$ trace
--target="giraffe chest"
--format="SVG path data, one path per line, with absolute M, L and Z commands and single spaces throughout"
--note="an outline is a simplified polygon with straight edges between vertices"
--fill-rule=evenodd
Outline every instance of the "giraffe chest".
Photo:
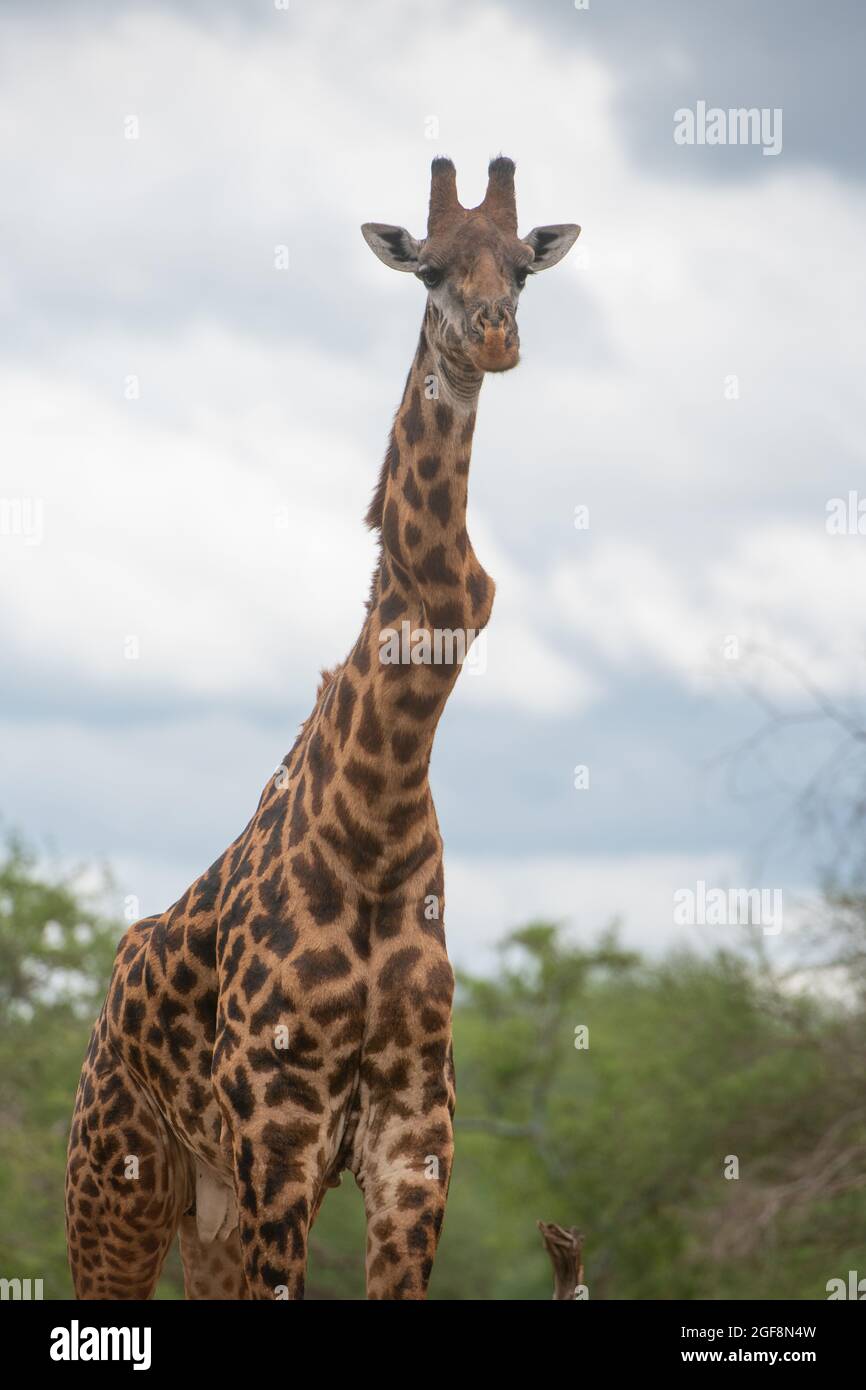
M 299 877 L 285 876 L 280 890 L 272 877 L 246 873 L 243 858 L 236 862 L 234 889 L 200 912 L 201 888 L 168 914 L 129 930 L 108 999 L 113 1042 L 185 1148 L 217 1172 L 231 1173 L 231 1122 L 283 1128 L 289 1115 L 302 1135 L 316 1132 L 316 1163 L 324 1176 L 359 1163 L 358 1153 L 402 1106 L 417 1111 L 446 1095 L 453 977 L 444 942 L 441 858 L 423 862 L 397 892 L 375 902 L 347 885 L 322 880 L 310 845 Z

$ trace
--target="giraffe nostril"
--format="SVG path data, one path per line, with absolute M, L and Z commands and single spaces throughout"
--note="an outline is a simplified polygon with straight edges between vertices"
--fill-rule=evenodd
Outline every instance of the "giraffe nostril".
M 474 311 L 470 317 L 470 329 L 473 335 L 479 338 L 483 338 L 486 324 L 485 313 L 483 306 Z
M 506 321 L 507 315 L 501 305 L 488 303 L 479 307 L 472 316 L 471 325 L 473 332 L 481 338 L 488 329 L 498 330 Z

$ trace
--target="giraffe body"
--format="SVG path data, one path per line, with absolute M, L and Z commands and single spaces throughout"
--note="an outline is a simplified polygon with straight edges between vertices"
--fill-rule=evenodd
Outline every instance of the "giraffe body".
M 380 257 L 431 282 L 415 251 L 449 260 L 449 279 L 428 300 L 422 332 L 368 518 L 380 534 L 381 548 L 361 633 L 345 663 L 323 676 L 315 707 L 243 833 L 170 910 L 131 926 L 119 944 L 113 977 L 85 1059 L 70 1138 L 67 1184 L 67 1239 L 78 1298 L 149 1298 L 174 1235 L 179 1232 L 187 1298 L 302 1298 L 308 1233 L 325 1193 L 348 1169 L 362 1188 L 367 1216 L 367 1289 L 369 1298 L 424 1298 L 443 1219 L 453 1157 L 454 1074 L 450 1027 L 454 980 L 445 945 L 442 843 L 427 776 L 433 736 L 466 647 L 489 621 L 495 587 L 474 553 L 466 529 L 468 473 L 477 398 L 484 371 L 505 369 L 516 361 L 515 295 L 502 268 L 546 254 L 515 238 L 508 203 L 510 161 L 494 161 L 485 205 L 469 213 L 455 202 L 452 165 L 435 160 L 428 237 L 422 248 L 402 230 L 368 223 L 364 234 Z M 433 639 L 434 660 L 384 660 L 401 628 Z M 465 333 L 455 329 L 458 295 Z

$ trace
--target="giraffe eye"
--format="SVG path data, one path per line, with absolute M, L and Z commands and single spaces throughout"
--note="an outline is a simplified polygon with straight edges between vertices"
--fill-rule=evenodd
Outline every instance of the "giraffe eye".
M 443 277 L 443 272 L 435 267 L 425 267 L 418 271 L 418 276 L 428 289 L 433 289 L 441 284 Z
M 515 269 L 515 279 L 518 289 L 522 289 L 526 282 L 528 274 L 528 267 L 522 266 Z

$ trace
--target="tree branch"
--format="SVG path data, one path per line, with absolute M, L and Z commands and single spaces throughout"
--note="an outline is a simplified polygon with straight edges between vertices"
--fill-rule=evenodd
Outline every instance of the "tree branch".
M 574 1300 L 578 1287 L 584 1283 L 583 1250 L 584 1235 L 575 1227 L 566 1229 L 554 1223 L 546 1223 L 540 1220 L 536 1222 L 554 1270 L 554 1300 Z

